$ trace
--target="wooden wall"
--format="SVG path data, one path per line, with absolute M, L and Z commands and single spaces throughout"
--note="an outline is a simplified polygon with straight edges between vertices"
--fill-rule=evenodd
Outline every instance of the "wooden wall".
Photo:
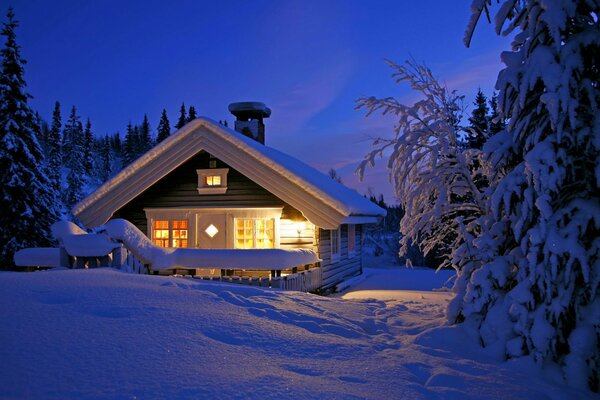
M 344 224 L 341 227 L 341 238 L 340 247 L 341 251 L 339 260 L 332 262 L 331 258 L 330 243 L 330 235 L 331 231 L 318 228 L 318 245 L 320 258 L 322 259 L 321 266 L 323 269 L 323 289 L 329 289 L 348 277 L 360 274 L 362 271 L 362 225 L 355 225 L 355 253 L 353 257 L 348 257 L 348 225 Z
M 197 207 L 284 207 L 282 218 L 289 214 L 300 214 L 299 212 L 265 189 L 230 167 L 228 175 L 228 188 L 225 194 L 206 194 L 200 195 L 197 190 L 198 180 L 196 169 L 208 169 L 210 157 L 208 153 L 202 151 L 180 166 L 139 195 L 126 205 L 114 213 L 113 218 L 123 218 L 128 220 L 138 227 L 142 232 L 147 232 L 147 222 L 144 208 Z M 217 159 L 217 168 L 229 168 L 229 166 Z

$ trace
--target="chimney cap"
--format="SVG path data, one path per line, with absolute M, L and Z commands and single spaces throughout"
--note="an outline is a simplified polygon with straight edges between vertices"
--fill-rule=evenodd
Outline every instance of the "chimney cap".
M 231 113 L 239 119 L 258 118 L 268 118 L 271 114 L 271 109 L 267 107 L 264 103 L 260 102 L 237 102 L 229 104 L 228 109 Z

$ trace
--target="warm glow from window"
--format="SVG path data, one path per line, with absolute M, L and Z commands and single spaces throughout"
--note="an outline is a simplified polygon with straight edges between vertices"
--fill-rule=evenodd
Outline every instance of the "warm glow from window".
M 240 249 L 261 248 L 274 248 L 274 219 L 236 219 L 235 243 L 235 247 Z
M 162 247 L 188 247 L 188 220 L 155 220 L 153 223 L 153 241 L 155 245 Z
M 205 185 L 208 186 L 221 186 L 221 176 L 217 175 L 211 175 L 205 177 Z

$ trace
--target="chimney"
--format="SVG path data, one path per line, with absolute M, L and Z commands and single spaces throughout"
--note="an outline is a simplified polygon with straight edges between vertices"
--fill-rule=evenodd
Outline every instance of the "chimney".
M 231 103 L 228 107 L 229 111 L 236 117 L 235 126 L 235 130 L 263 144 L 265 143 L 265 126 L 263 122 L 263 118 L 267 118 L 271 115 L 271 111 L 264 103 L 258 102 L 238 102 L 236 103 Z

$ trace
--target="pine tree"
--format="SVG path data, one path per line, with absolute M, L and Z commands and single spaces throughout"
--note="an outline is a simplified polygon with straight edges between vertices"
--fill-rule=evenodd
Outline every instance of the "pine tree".
M 143 148 L 141 140 L 140 128 L 138 125 L 134 125 L 133 128 L 132 136 L 133 140 L 133 156 L 132 161 L 136 160 L 140 155 L 142 152 L 142 148 Z
M 187 123 L 186 110 L 184 103 L 182 103 L 180 110 L 180 115 L 177 123 L 175 126 L 176 129 L 180 129 Z
M 131 122 L 129 122 L 127 126 L 126 131 L 123 148 L 123 165 L 126 166 L 130 164 L 135 158 L 135 141 L 133 129 Z
M 93 149 L 92 149 L 94 141 L 92 130 L 91 122 L 89 117 L 86 122 L 84 133 L 83 152 L 83 172 L 88 176 L 92 176 L 93 170 Z
M 28 105 L 29 94 L 25 92 L 24 67 L 25 62 L 20 55 L 20 48 L 17 43 L 15 30 L 18 26 L 12 7 L 7 11 L 7 22 L 2 24 L 1 35 L 7 39 L 0 53 L 2 60 L 0 68 L 0 193 L 0 248 L 0 268 L 11 268 L 14 264 L 13 256 L 15 252 L 26 247 L 36 247 L 48 245 L 50 236 L 49 227 L 57 217 L 58 212 L 55 206 L 56 193 L 52 190 L 52 186 L 42 167 L 43 154 L 32 126 L 33 113 Z
M 170 125 L 165 108 L 162 111 L 160 120 L 158 125 L 157 142 L 158 143 L 162 142 L 164 140 L 168 137 L 170 136 Z
M 473 326 L 479 326 L 480 339 L 484 345 L 503 346 L 508 357 L 528 355 L 540 363 L 555 361 L 563 365 L 567 381 L 572 385 L 600 390 L 600 144 L 598 138 L 600 93 L 598 56 L 600 49 L 598 2 L 582 0 L 528 1 L 504 1 L 494 19 L 497 32 L 516 33 L 511 52 L 504 52 L 502 58 L 506 66 L 498 76 L 500 116 L 509 120 L 506 129 L 494 135 L 485 147 L 497 169 L 490 204 L 490 213 L 480 239 L 473 242 L 479 261 L 459 274 L 459 290 L 450 310 L 452 318 L 465 319 Z M 492 0 L 478 1 L 472 4 L 473 13 L 465 37 L 467 46 L 479 16 L 490 11 Z
M 500 117 L 498 110 L 497 94 L 495 92 L 491 98 L 489 102 L 490 109 L 491 111 L 488 122 L 489 130 L 489 135 L 490 137 L 505 129 L 506 125 L 504 119 Z
M 139 145 L 138 156 L 150 150 L 153 146 L 151 135 L 151 131 L 149 122 L 146 114 L 144 114 L 143 122 L 140 127 L 139 138 Z
M 45 157 L 47 154 L 47 140 L 46 133 L 44 130 L 44 122 L 39 113 L 40 112 L 34 111 L 32 117 L 32 122 L 31 127 L 35 134 L 42 151 L 42 153 Z
M 86 182 L 82 174 L 82 171 L 77 168 L 71 168 L 68 173 L 66 179 L 67 183 L 67 187 L 64 196 L 64 203 L 68 211 L 83 198 L 84 188 Z
M 107 134 L 104 139 L 101 141 L 101 145 L 99 153 L 100 158 L 99 175 L 100 180 L 103 182 L 107 181 L 111 177 L 112 173 L 113 153 L 111 147 L 111 140 Z
M 186 121 L 189 122 L 197 118 L 197 114 L 194 106 L 190 106 L 189 108 L 188 115 Z
M 467 148 L 481 149 L 485 141 L 488 134 L 488 117 L 489 109 L 487 103 L 487 99 L 479 88 L 474 103 L 475 107 L 470 118 L 469 119 L 470 125 L 468 129 L 467 142 Z
M 48 134 L 47 141 L 47 154 L 48 176 L 55 192 L 60 194 L 61 188 L 61 169 L 62 165 L 61 144 L 61 131 L 62 125 L 60 109 L 60 103 L 57 101 L 54 108 L 51 127 Z
M 65 124 L 63 131 L 63 143 L 62 147 L 63 165 L 69 168 L 78 168 L 84 171 L 83 167 L 84 147 L 85 147 L 84 140 L 85 142 L 83 127 L 75 106 L 73 105 L 69 118 Z

